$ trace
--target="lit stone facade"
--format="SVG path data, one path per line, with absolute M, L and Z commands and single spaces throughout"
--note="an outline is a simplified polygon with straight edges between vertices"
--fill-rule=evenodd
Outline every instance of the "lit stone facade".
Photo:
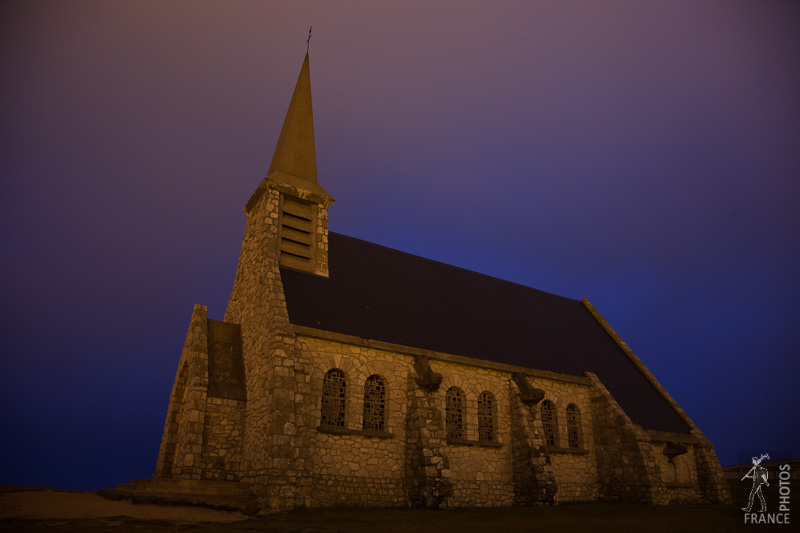
M 616 345 L 620 357 L 633 364 L 689 429 L 685 434 L 648 430 L 634 423 L 591 369 L 578 376 L 361 337 L 292 322 L 284 289 L 286 268 L 305 268 L 310 279 L 334 279 L 329 262 L 328 208 L 334 200 L 316 183 L 308 62 L 306 58 L 270 171 L 246 206 L 247 221 L 236 277 L 224 321 L 208 320 L 204 306 L 195 305 L 170 401 L 155 478 L 247 482 L 262 509 L 327 506 L 437 507 L 538 505 L 569 501 L 617 500 L 656 503 L 729 501 L 728 489 L 711 444 L 587 301 L 583 311 L 593 315 Z M 311 206 L 304 218 L 283 224 L 285 198 Z M 552 444 L 548 444 L 542 420 L 542 405 L 551 405 Z

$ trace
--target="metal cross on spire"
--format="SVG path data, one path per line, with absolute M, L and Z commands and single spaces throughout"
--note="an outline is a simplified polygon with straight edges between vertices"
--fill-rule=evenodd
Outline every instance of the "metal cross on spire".
M 307 54 L 308 54 L 311 36 L 312 36 L 312 26 L 310 26 L 309 29 L 307 41 Z

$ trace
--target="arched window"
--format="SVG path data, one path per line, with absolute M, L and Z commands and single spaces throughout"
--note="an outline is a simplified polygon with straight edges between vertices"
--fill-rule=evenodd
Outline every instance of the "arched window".
M 363 425 L 362 429 L 384 431 L 385 409 L 385 391 L 386 391 L 384 379 L 377 375 L 372 375 L 365 381 L 364 390 Z
M 322 392 L 321 417 L 321 425 L 331 427 L 344 427 L 345 423 L 345 412 L 346 382 L 344 374 L 340 369 L 331 369 L 324 376 Z
M 463 424 L 464 396 L 463 392 L 457 387 L 450 387 L 446 393 L 446 430 L 448 438 L 463 438 Z
M 542 403 L 541 412 L 542 426 L 543 426 L 545 441 L 546 445 L 556 446 L 557 424 L 555 409 L 553 402 L 546 400 Z
M 493 441 L 494 439 L 493 429 L 494 397 L 489 391 L 483 391 L 478 398 L 478 431 L 479 441 Z
M 574 404 L 570 404 L 566 409 L 567 424 L 568 444 L 569 448 L 578 448 L 580 443 L 580 413 L 578 407 Z

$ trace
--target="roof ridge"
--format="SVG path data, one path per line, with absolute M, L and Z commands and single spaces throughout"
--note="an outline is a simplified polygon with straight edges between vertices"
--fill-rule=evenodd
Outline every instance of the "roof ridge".
M 460 270 L 470 274 L 479 276 L 503 283 L 508 284 L 549 296 L 555 297 L 575 303 L 582 303 L 581 299 L 576 299 L 560 295 L 501 278 L 447 263 L 393 248 L 362 239 L 342 234 L 337 232 L 329 231 L 329 234 L 335 235 L 362 242 L 369 245 L 386 249 L 387 250 L 398 253 L 421 260 L 443 266 Z

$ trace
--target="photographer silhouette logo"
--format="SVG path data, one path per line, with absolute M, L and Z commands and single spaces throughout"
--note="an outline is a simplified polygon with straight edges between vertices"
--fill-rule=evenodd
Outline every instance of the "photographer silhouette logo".
M 769 454 L 762 454 L 759 458 L 753 457 L 752 461 L 754 465 L 742 479 L 741 482 L 749 478 L 753 478 L 753 486 L 750 493 L 747 506 L 741 509 L 747 513 L 750 513 L 756 495 L 758 496 L 761 506 L 761 514 L 767 511 L 766 503 L 762 491 L 762 485 L 769 487 L 768 476 L 768 470 L 759 464 L 765 459 L 770 459 Z
M 745 524 L 790 524 L 789 508 L 790 496 L 790 487 L 789 483 L 790 475 L 790 465 L 786 464 L 778 466 L 779 490 L 779 504 L 778 513 L 768 513 L 766 501 L 763 493 L 764 487 L 769 487 L 769 471 L 761 464 L 764 459 L 770 459 L 769 454 L 762 454 L 758 457 L 752 457 L 753 466 L 741 480 L 752 479 L 753 484 L 748 499 L 747 506 L 741 509 L 745 512 L 744 519 Z M 760 509 L 759 513 L 751 512 L 756 495 L 760 502 Z

